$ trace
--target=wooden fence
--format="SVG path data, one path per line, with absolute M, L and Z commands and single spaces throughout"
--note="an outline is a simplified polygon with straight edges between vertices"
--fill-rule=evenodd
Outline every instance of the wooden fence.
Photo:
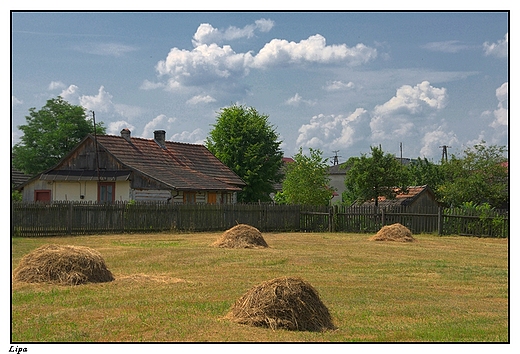
M 124 203 L 104 204 L 71 202 L 31 203 L 14 202 L 12 206 L 12 236 L 41 236 L 144 232 L 179 231 L 224 231 L 239 223 L 254 226 L 264 232 L 338 232 L 375 233 L 384 225 L 399 223 L 409 228 L 414 234 L 423 233 L 453 234 L 492 237 L 509 237 L 508 213 L 503 211 L 495 211 L 482 215 L 471 214 L 461 209 L 453 209 L 441 208 L 414 210 L 403 208 L 384 209 L 371 207 L 350 206 L 318 207 L 265 204 L 226 204 L 222 205 L 149 203 Z

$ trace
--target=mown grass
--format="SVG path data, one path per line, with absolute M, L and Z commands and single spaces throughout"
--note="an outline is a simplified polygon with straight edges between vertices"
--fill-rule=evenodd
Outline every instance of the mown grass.
M 219 237 L 221 233 L 196 233 L 192 234 L 154 234 L 43 238 L 12 238 L 12 270 L 18 265 L 21 257 L 40 246 L 50 243 L 87 246 L 99 251 L 117 280 L 109 283 L 70 286 L 12 283 L 12 343 L 43 342 L 509 342 L 508 313 L 508 241 L 503 239 L 486 239 L 452 236 L 415 235 L 416 243 L 370 242 L 367 234 L 299 233 L 263 233 L 264 238 L 270 247 L 265 249 L 222 249 L 209 246 Z M 273 330 L 236 324 L 222 319 L 237 299 L 253 286 L 279 276 L 300 276 L 318 290 L 321 299 L 328 308 L 338 329 L 321 333 Z

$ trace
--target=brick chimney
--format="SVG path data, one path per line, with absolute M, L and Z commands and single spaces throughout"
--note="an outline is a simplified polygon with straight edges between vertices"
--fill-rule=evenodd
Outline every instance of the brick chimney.
M 121 137 L 126 138 L 124 139 L 128 141 L 129 143 L 131 140 L 130 141 L 131 137 L 131 131 L 127 128 L 123 128 L 125 129 L 122 129 L 120 133 L 121 133 Z
M 163 130 L 157 130 L 155 131 L 154 132 L 154 139 L 158 145 L 162 148 L 165 148 L 165 136 L 166 132 Z

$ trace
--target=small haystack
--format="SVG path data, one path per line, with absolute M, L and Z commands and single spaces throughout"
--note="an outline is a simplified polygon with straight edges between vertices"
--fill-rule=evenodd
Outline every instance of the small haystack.
M 19 265 L 13 272 L 13 279 L 17 281 L 32 283 L 54 283 L 64 285 L 76 285 L 91 282 L 96 283 L 114 281 L 112 273 L 108 270 L 102 257 L 98 251 L 83 246 L 51 245 L 42 246 L 26 255 L 22 258 Z
M 261 233 L 258 229 L 252 226 L 245 224 L 239 224 L 224 232 L 220 238 L 211 245 L 216 247 L 227 248 L 264 248 L 268 246 Z
M 373 241 L 390 241 L 407 242 L 411 242 L 415 241 L 410 230 L 406 227 L 399 223 L 395 223 L 395 224 L 384 226 L 373 236 L 368 240 Z
M 301 331 L 322 331 L 335 329 L 331 316 L 327 308 L 320 299 L 317 291 L 309 284 L 299 278 L 282 277 L 267 281 L 252 288 L 236 301 L 232 309 L 225 318 L 241 324 L 259 327 L 265 327 L 273 329 L 283 329 Z

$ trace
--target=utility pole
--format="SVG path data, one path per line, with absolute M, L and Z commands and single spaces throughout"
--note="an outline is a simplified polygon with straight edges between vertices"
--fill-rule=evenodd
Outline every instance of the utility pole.
M 443 145 L 438 147 L 441 148 L 442 148 L 442 155 L 441 162 L 446 161 L 447 163 L 448 159 L 448 148 L 451 148 L 451 146 Z
M 336 150 L 332 152 L 336 155 L 333 156 L 333 165 L 338 165 L 339 163 L 339 156 L 336 154 L 340 151 L 339 150 Z
M 400 161 L 402 165 L 403 163 L 403 144 L 404 143 L 400 142 Z
M 96 120 L 95 122 L 95 112 L 93 111 L 91 111 L 93 117 L 94 131 L 95 152 L 96 160 L 96 166 L 97 172 L 98 184 L 100 181 L 100 174 L 99 161 L 99 157 L 97 141 Z

